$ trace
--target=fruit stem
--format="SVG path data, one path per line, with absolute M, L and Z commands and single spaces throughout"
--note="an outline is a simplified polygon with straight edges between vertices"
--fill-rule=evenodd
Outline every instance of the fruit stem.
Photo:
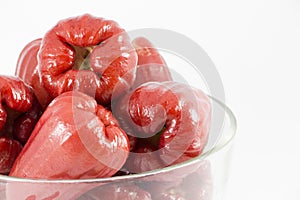
M 75 62 L 73 66 L 73 69 L 82 70 L 92 70 L 90 63 L 90 56 L 94 48 L 93 46 L 83 47 L 77 46 L 73 46 L 73 47 L 75 51 Z

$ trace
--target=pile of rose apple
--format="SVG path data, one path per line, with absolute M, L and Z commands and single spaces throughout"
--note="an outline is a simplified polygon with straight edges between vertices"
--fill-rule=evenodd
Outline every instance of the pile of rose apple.
M 209 98 L 199 89 L 173 80 L 167 64 L 159 53 L 146 38 L 141 37 L 131 40 L 127 32 L 114 21 L 85 14 L 81 16 L 61 20 L 41 38 L 33 41 L 24 47 L 19 57 L 17 64 L 15 76 L 0 75 L 0 95 L 1 99 L 0 110 L 0 172 L 11 176 L 27 178 L 70 179 L 108 177 L 124 173 L 137 173 L 165 167 L 185 161 L 200 155 L 207 143 L 211 114 L 211 106 Z

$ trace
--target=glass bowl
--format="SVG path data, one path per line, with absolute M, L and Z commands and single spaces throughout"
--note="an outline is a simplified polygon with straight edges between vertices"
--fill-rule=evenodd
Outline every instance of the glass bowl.
M 202 155 L 185 162 L 165 168 L 132 175 L 117 176 L 109 178 L 86 179 L 76 180 L 47 180 L 25 179 L 0 175 L 0 194 L 1 200 L 93 200 L 120 200 L 151 200 L 169 200 L 173 199 L 182 200 L 216 200 L 223 199 L 229 170 L 232 141 L 236 132 L 236 120 L 233 114 L 229 108 L 217 99 L 210 97 L 214 105 L 214 109 L 224 113 L 224 117 L 222 129 L 218 132 L 211 130 L 210 135 L 209 142 Z M 220 120 L 213 117 L 212 120 Z
M 224 197 L 230 163 L 231 149 L 233 139 L 236 132 L 236 120 L 232 112 L 224 103 L 224 89 L 220 78 L 212 62 L 202 48 L 193 41 L 186 37 L 178 33 L 172 31 L 160 29 L 142 29 L 129 32 L 132 39 L 142 35 L 149 39 L 160 52 L 166 60 L 170 69 L 171 74 L 175 81 L 185 83 L 203 89 L 205 93 L 210 95 L 212 110 L 211 126 L 209 134 L 208 142 L 202 154 L 199 156 L 184 162 L 164 168 L 131 175 L 116 176 L 108 178 L 103 178 L 72 180 L 57 180 L 25 179 L 0 175 L 0 199 L 5 200 L 117 200 L 215 200 L 224 199 Z M 205 86 L 209 86 L 207 91 L 204 90 Z

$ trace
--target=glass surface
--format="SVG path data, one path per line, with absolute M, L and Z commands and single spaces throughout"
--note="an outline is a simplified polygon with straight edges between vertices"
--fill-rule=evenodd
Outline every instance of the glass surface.
M 1 200 L 39 200 L 41 199 L 48 200 L 114 200 L 118 199 L 123 200 L 146 200 L 150 199 L 155 200 L 219 200 L 224 196 L 230 163 L 232 140 L 236 131 L 236 120 L 233 114 L 227 106 L 215 99 L 211 98 L 214 104 L 214 109 L 218 110 L 225 113 L 222 130 L 217 132 L 211 131 L 208 145 L 202 155 L 183 163 L 162 169 L 131 175 L 119 176 L 108 178 L 72 180 L 44 180 L 24 179 L 11 177 L 0 175 L 0 194 Z M 215 120 L 213 116 L 212 120 Z

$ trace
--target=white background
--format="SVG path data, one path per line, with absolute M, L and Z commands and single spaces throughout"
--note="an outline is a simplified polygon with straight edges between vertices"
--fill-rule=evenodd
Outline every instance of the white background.
M 13 74 L 18 55 L 21 50 L 29 41 L 41 37 L 59 20 L 67 17 L 89 13 L 97 16 L 115 20 L 126 29 L 151 28 L 164 28 L 179 32 L 192 39 L 202 46 L 214 62 L 222 78 L 226 94 L 226 102 L 236 115 L 238 122 L 238 133 L 235 139 L 233 159 L 228 187 L 228 200 L 251 200 L 255 199 L 290 200 L 300 200 L 300 194 L 300 135 L 300 86 L 300 2 L 296 0 L 253 0 L 249 1 L 233 0 L 189 1 L 169 1 L 159 0 L 143 1 L 139 0 L 117 1 L 61 1 L 15 1 L 11 0 L 0 2 L 0 54 L 1 58 L 0 67 L 0 74 Z

